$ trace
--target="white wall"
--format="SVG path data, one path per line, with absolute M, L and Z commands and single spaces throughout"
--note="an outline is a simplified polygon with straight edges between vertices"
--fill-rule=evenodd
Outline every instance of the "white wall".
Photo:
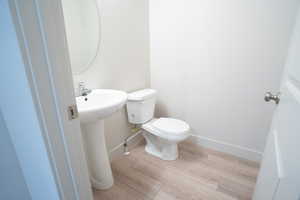
M 268 91 L 278 92 L 279 85 L 293 23 L 298 5 L 298 0 L 254 0 L 250 1 L 242 0 L 154 0 L 149 2 L 150 6 L 150 38 L 151 86 L 159 92 L 157 111 L 157 116 L 168 116 L 177 117 L 185 120 L 191 125 L 194 134 L 201 137 L 201 141 L 207 144 L 232 151 L 246 151 L 244 157 L 255 160 L 259 158 L 264 146 L 270 124 L 271 116 L 275 106 L 271 103 L 267 104 L 263 101 L 264 93 Z
M 89 69 L 80 75 L 74 76 L 75 84 L 75 89 L 79 81 L 84 81 L 88 88 L 107 88 L 128 91 L 133 91 L 142 88 L 149 87 L 149 81 L 150 77 L 149 72 L 149 44 L 148 21 L 148 4 L 147 0 L 99 0 L 101 20 L 101 43 L 99 55 Z M 109 150 L 122 142 L 127 136 L 131 134 L 128 126 L 125 109 L 120 112 L 116 113 L 110 118 L 105 121 L 107 145 Z

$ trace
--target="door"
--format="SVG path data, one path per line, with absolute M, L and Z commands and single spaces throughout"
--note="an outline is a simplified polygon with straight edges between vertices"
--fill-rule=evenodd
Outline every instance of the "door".
M 12 28 L 3 32 L 11 42 L 1 43 L 6 53 L 2 56 L 5 64 L 0 67 L 0 83 L 1 94 L 0 107 L 17 154 L 26 184 L 33 199 L 88 200 L 93 199 L 81 137 L 80 121 L 71 117 L 69 108 L 76 104 L 74 93 L 73 83 L 66 41 L 64 21 L 61 5 L 61 0 L 45 0 L 41 1 L 29 0 L 6 0 L 2 2 L 7 10 Z M 48 185 L 53 186 L 50 191 Z
M 287 58 L 285 73 L 282 81 L 281 88 L 280 101 L 273 118 L 273 124 L 268 139 L 255 191 L 253 198 L 255 200 L 300 200 L 300 15 L 298 15 L 293 37 L 291 41 L 289 52 Z M 276 96 L 271 96 L 271 100 L 276 100 Z

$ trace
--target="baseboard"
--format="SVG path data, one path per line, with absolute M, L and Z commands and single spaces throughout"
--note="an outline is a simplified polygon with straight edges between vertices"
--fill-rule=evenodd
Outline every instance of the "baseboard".
M 262 152 L 260 152 L 247 148 L 236 145 L 223 142 L 215 140 L 205 137 L 197 135 L 192 135 L 188 140 L 200 146 L 206 147 L 209 148 L 222 152 L 226 153 L 245 159 L 257 162 L 260 162 L 262 158 Z
M 128 148 L 129 150 L 140 144 L 144 139 L 144 138 L 141 133 L 137 133 L 133 135 L 132 136 L 127 142 Z M 123 155 L 124 151 L 124 142 L 122 142 L 122 143 L 116 146 L 111 150 L 109 152 L 109 157 L 111 161 L 120 156 Z

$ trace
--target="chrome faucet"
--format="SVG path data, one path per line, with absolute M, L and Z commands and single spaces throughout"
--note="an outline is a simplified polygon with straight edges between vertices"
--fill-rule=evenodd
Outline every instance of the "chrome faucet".
M 85 83 L 83 82 L 79 82 L 78 88 L 79 94 L 79 96 L 86 96 L 90 93 L 93 91 L 91 89 L 87 89 L 85 86 Z

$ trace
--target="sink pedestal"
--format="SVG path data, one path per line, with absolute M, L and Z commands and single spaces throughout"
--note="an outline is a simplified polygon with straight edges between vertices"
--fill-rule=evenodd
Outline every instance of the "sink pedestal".
M 98 121 L 81 125 L 86 155 L 89 169 L 91 182 L 93 187 L 101 190 L 110 188 L 113 184 L 113 178 L 109 159 L 106 146 L 104 131 L 104 120 L 98 120 Z
M 104 89 L 94 89 L 86 96 L 82 96 L 76 97 L 76 101 L 78 109 L 82 131 L 82 136 L 84 143 L 87 161 L 89 168 L 91 182 L 92 186 L 96 189 L 106 189 L 110 188 L 113 184 L 113 178 L 110 164 L 107 151 L 106 146 L 104 131 L 104 124 L 103 120 L 119 110 L 123 107 L 126 102 L 127 98 L 127 94 L 124 92 L 116 90 Z

